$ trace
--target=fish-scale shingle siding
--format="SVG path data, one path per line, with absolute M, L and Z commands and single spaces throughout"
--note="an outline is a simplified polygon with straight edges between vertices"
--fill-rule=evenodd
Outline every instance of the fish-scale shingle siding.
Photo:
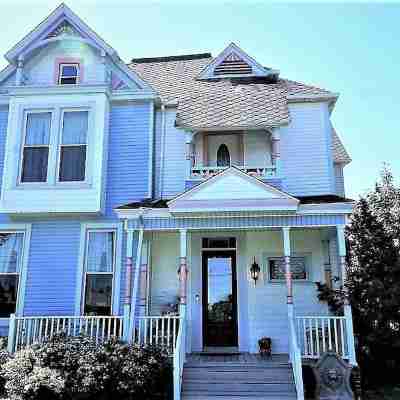
M 294 195 L 311 195 L 334 194 L 335 190 L 334 185 L 333 166 L 331 146 L 332 137 L 330 128 L 327 118 L 327 105 L 322 103 L 314 103 L 312 104 L 296 104 L 290 105 L 291 122 L 288 126 L 280 129 L 281 133 L 281 158 L 282 174 L 284 178 L 284 189 Z

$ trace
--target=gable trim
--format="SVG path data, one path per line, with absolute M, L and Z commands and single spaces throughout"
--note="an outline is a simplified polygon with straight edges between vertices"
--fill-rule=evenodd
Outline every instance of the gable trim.
M 200 80 L 215 79 L 220 79 L 226 77 L 248 77 L 252 76 L 263 77 L 279 74 L 279 71 L 270 69 L 264 67 L 255 60 L 234 43 L 232 42 L 215 58 L 208 64 L 204 68 L 196 78 Z M 227 57 L 231 56 L 232 53 L 237 56 L 252 68 L 251 73 L 245 74 L 227 74 L 215 75 L 214 71 Z

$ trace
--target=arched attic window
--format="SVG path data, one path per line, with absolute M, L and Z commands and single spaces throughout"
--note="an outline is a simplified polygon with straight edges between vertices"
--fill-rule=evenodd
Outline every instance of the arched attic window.
M 218 149 L 217 154 L 217 166 L 222 167 L 229 167 L 231 163 L 230 154 L 228 148 L 225 144 L 221 144 Z

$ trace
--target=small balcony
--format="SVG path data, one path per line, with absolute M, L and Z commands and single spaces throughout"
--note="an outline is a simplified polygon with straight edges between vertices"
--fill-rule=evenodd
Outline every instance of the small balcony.
M 276 177 L 276 166 L 272 165 L 264 166 L 243 166 L 235 165 L 235 167 L 250 175 L 258 178 L 265 179 Z M 198 166 L 194 166 L 191 170 L 190 180 L 206 179 L 211 177 L 219 173 L 230 166 L 204 166 L 206 167 Z

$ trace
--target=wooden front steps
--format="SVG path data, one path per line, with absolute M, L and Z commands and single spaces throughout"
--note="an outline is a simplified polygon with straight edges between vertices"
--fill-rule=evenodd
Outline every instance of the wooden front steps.
M 208 355 L 203 353 L 188 355 L 187 361 L 184 366 L 182 392 L 182 400 L 226 400 L 230 399 L 237 400 L 259 400 L 263 399 L 272 400 L 296 400 L 296 394 L 292 371 L 287 355 L 277 355 L 268 360 L 256 355 L 244 353 L 234 354 Z

